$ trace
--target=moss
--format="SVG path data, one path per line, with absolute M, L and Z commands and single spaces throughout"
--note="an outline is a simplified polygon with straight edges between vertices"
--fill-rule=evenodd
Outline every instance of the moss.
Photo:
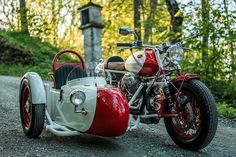
M 59 51 L 60 48 L 52 46 L 51 44 L 45 42 L 41 42 L 40 38 L 32 37 L 27 34 L 19 32 L 11 32 L 0 30 L 0 75 L 19 76 L 23 76 L 26 72 L 30 71 L 37 72 L 43 79 L 48 80 L 51 78 L 47 74 L 52 71 L 52 66 L 51 64 L 55 54 Z M 66 55 L 59 59 L 62 62 L 77 62 L 79 60 L 70 55 Z
M 32 37 L 24 33 L 18 32 L 9 32 L 1 30 L 0 31 L 0 42 L 0 46 L 2 46 L 1 53 L 2 55 L 3 53 L 5 57 L 0 61 L 3 62 L 12 64 L 16 63 L 27 64 L 32 64 L 36 65 L 42 62 L 50 63 L 53 57 L 59 50 L 59 48 L 53 46 L 47 43 L 41 42 L 40 38 Z M 16 55 L 19 57 L 25 58 L 25 62 L 21 60 L 17 61 L 14 60 L 6 62 L 5 58 L 11 58 L 15 57 L 13 56 Z M 29 56 L 30 57 L 24 57 L 22 54 Z M 21 51 L 17 53 L 16 52 L 16 51 Z

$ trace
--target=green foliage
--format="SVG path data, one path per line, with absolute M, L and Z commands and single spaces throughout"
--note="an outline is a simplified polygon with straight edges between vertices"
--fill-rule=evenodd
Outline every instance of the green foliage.
M 50 64 L 41 64 L 37 66 L 29 65 L 16 64 L 12 65 L 0 64 L 0 75 L 11 76 L 21 77 L 27 72 L 36 72 L 41 76 L 43 80 L 51 80 L 51 79 L 48 74 L 48 73 L 52 71 L 51 66 Z
M 52 71 L 52 64 L 51 64 L 55 54 L 59 51 L 59 48 L 55 47 L 50 44 L 45 42 L 40 42 L 42 41 L 38 38 L 29 36 L 29 35 L 19 32 L 9 32 L 1 30 L 0 29 L 0 61 L 1 61 L 0 68 L 0 75 L 22 76 L 25 73 L 29 71 L 37 72 L 43 79 L 49 80 L 50 78 L 47 74 Z M 72 63 L 79 62 L 79 61 L 75 56 L 68 54 L 70 55 L 62 55 L 59 60 L 59 62 L 68 62 Z M 19 59 L 19 57 L 24 57 L 21 53 L 30 54 L 31 58 L 27 58 L 26 60 L 19 62 L 14 59 Z M 5 60 L 9 55 L 10 59 L 7 63 L 6 60 Z M 15 50 L 19 51 L 20 56 L 16 54 Z M 3 42 L 1 42 L 1 41 L 5 41 L 3 46 Z M 3 56 L 6 58 L 2 58 L 1 56 Z
M 236 119 L 236 108 L 231 107 L 227 104 L 223 102 L 224 103 L 218 103 L 217 105 L 217 109 L 218 113 L 220 116 L 232 119 Z
M 44 43 L 38 38 L 34 37 L 30 37 L 29 35 L 19 32 L 9 32 L 1 30 L 0 31 L 0 39 L 2 36 L 7 43 L 8 47 L 18 47 L 22 49 L 22 51 L 26 51 L 26 53 L 30 53 L 32 56 L 32 61 L 31 61 L 27 64 L 31 64 L 33 62 L 34 65 L 36 65 L 44 63 L 51 63 L 53 57 L 57 52 L 59 49 L 55 47 L 54 47 L 48 43 Z
M 218 101 L 223 101 L 236 107 L 236 83 L 235 85 L 236 77 L 236 70 L 235 66 L 236 62 L 235 45 L 236 40 L 235 39 L 236 33 L 235 29 L 233 29 L 236 23 L 235 12 L 236 12 L 235 8 L 230 7 L 230 5 L 234 6 L 236 3 L 235 2 L 229 3 L 230 1 L 227 0 L 223 1 L 209 1 L 209 21 L 203 21 L 202 14 L 201 3 L 189 4 L 183 6 L 183 9 L 186 8 L 190 9 L 185 12 L 184 30 L 184 34 L 188 36 L 191 30 L 199 30 L 199 37 L 195 39 L 187 40 L 184 45 L 187 47 L 193 48 L 195 52 L 188 52 L 185 55 L 186 58 L 183 64 L 183 68 L 185 72 L 192 73 L 196 73 L 200 74 L 201 78 L 208 86 L 211 90 Z M 208 36 L 208 44 L 204 43 L 202 38 Z M 202 56 L 204 50 L 206 52 L 206 56 Z
M 2 50 L 1 52 L 2 56 L 15 55 L 17 54 L 14 51 L 16 47 L 22 52 L 31 54 L 32 57 L 23 64 L 18 62 L 14 62 L 14 58 L 18 58 L 20 56 L 14 56 L 12 57 L 12 61 L 10 61 L 6 63 L 5 61 L 1 61 L 0 68 L 0 75 L 4 75 L 21 76 L 25 73 L 29 71 L 33 71 L 39 73 L 41 77 L 48 80 L 49 79 L 48 74 L 51 70 L 51 63 L 54 56 L 59 49 L 50 45 L 51 44 L 41 42 L 40 38 L 30 37 L 29 35 L 19 32 L 8 32 L 0 30 L 0 40 L 5 42 L 4 43 L 5 49 L 6 51 Z

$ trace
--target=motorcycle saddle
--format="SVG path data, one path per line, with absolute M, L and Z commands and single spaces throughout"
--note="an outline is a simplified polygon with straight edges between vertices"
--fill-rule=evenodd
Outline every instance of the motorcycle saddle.
M 123 71 L 125 70 L 124 61 L 121 57 L 117 56 L 113 56 L 111 57 L 106 60 L 105 60 L 104 64 L 104 68 L 106 69 L 115 70 Z

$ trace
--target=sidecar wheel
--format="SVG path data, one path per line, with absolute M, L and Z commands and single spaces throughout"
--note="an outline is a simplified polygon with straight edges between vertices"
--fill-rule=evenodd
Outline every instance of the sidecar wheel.
M 21 84 L 20 91 L 20 111 L 21 119 L 23 130 L 25 134 L 28 138 L 36 138 L 40 135 L 42 131 L 44 126 L 45 114 L 45 104 L 33 104 L 32 101 L 32 95 L 30 85 L 28 79 L 25 78 L 22 82 Z
M 198 150 L 203 148 L 207 146 L 212 140 L 216 132 L 218 119 L 216 110 L 215 101 L 209 89 L 200 81 L 195 79 L 184 83 L 181 92 L 180 96 L 185 97 L 185 102 L 181 102 L 184 104 L 180 104 L 179 110 L 179 116 L 174 118 L 165 118 L 164 120 L 167 131 L 174 142 L 180 147 L 185 149 L 194 150 Z M 179 89 L 181 82 L 174 85 Z

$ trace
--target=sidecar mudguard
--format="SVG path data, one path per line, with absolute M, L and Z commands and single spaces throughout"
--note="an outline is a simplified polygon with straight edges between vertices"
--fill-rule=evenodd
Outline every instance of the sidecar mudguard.
M 43 82 L 41 78 L 37 73 L 33 72 L 27 72 L 23 77 L 21 81 L 21 85 L 24 79 L 27 79 L 29 83 L 31 93 L 32 97 L 32 103 L 35 104 L 46 104 L 46 95 Z M 20 86 L 20 90 L 21 92 L 21 88 Z
M 96 109 L 93 121 L 90 127 L 86 132 L 87 133 L 101 136 L 105 136 L 110 137 L 119 136 L 125 133 L 128 127 L 129 117 L 129 109 L 127 101 L 125 95 L 117 88 L 98 88 L 97 91 L 97 98 Z
M 171 80 L 171 82 L 175 83 L 173 82 L 184 81 L 182 80 L 186 81 L 189 81 L 191 79 L 200 79 L 200 76 L 197 74 L 186 74 L 184 75 L 180 75 Z

